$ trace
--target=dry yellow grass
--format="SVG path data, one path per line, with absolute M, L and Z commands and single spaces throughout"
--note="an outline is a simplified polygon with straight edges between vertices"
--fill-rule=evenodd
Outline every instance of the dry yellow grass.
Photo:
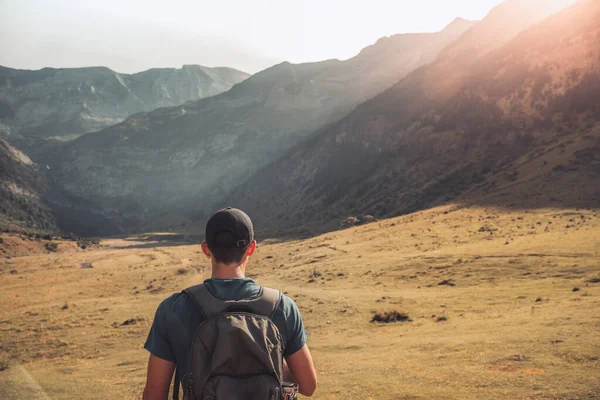
M 261 284 L 280 288 L 297 301 L 305 320 L 320 378 L 317 399 L 600 399 L 600 283 L 591 283 L 600 276 L 600 212 L 587 210 L 546 210 L 516 211 L 448 206 L 300 241 L 262 243 L 248 271 Z M 106 399 L 139 399 L 144 382 L 147 353 L 142 348 L 157 305 L 166 296 L 208 277 L 208 265 L 197 246 L 166 246 L 161 243 L 115 239 L 104 241 L 105 248 L 18 257 L 1 260 L 0 281 L 0 398 Z M 371 324 L 373 313 L 394 310 L 409 314 L 413 321 L 393 324 Z M 93 269 L 81 269 L 80 262 L 93 262 Z M 120 325 L 132 317 L 136 323 Z M 438 285 L 445 280 L 455 285 Z

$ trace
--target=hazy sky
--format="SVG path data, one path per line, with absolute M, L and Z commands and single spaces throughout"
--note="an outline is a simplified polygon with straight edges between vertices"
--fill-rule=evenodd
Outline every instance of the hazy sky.
M 155 67 L 179 67 L 184 64 L 200 64 L 210 66 L 229 66 L 253 73 L 281 61 L 302 62 L 333 58 L 348 59 L 381 37 L 398 33 L 439 31 L 456 17 L 479 19 L 502 0 L 195 0 L 0 0 L 0 65 L 16 68 L 36 69 L 44 67 L 72 67 L 104 65 L 120 72 L 135 72 Z

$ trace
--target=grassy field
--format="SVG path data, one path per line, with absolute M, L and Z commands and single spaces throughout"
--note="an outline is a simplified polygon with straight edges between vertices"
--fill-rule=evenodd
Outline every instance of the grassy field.
M 262 285 L 279 288 L 295 299 L 303 313 L 320 378 L 316 399 L 600 399 L 600 212 L 596 210 L 537 210 L 523 211 L 448 206 L 328 234 L 303 241 L 261 243 L 248 271 Z M 208 278 L 209 266 L 197 245 L 137 238 L 104 240 L 103 246 L 82 250 L 72 244 L 59 243 L 55 254 L 17 237 L 3 237 L 4 258 L 0 259 L 0 398 L 47 399 L 140 399 L 148 353 L 142 348 L 156 308 L 163 297 Z M 371 323 L 374 313 L 393 311 L 407 314 L 411 321 L 392 323 Z M 80 267 L 89 261 L 94 268 Z

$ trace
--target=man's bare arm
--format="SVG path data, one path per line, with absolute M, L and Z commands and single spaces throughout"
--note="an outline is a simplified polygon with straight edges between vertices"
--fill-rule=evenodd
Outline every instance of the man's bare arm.
M 152 355 L 151 354 L 148 363 L 147 380 L 143 395 L 143 400 L 168 400 L 169 390 L 175 367 L 175 364 L 171 362 Z
M 283 376 L 282 378 L 284 382 L 296 382 L 296 380 L 292 373 L 291 372 L 287 363 L 285 359 L 283 361 Z
M 295 353 L 287 357 L 286 360 L 289 371 L 285 372 L 286 368 L 284 366 L 284 378 L 292 378 L 292 381 L 298 384 L 300 393 L 306 396 L 312 396 L 316 389 L 317 383 L 317 375 L 313 363 L 312 357 L 306 344 L 305 346 Z

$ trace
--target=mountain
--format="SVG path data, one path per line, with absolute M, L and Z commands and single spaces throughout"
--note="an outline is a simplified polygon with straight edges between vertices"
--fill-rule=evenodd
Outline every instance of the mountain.
M 46 138 L 55 137 L 71 138 L 116 124 L 133 114 L 149 111 L 157 108 L 178 105 L 193 100 L 216 95 L 228 90 L 235 84 L 248 78 L 248 74 L 229 68 L 210 68 L 194 65 L 187 65 L 180 69 L 153 69 L 135 74 L 121 74 L 104 67 L 65 69 L 45 68 L 37 71 L 21 70 L 0 67 L 0 134 L 8 140 L 29 136 Z
M 221 199 L 233 188 L 312 133 L 344 116 L 357 105 L 381 92 L 414 70 L 433 61 L 442 50 L 473 25 L 471 21 L 458 19 L 443 31 L 435 33 L 397 35 L 382 39 L 347 61 L 331 60 L 316 63 L 298 64 L 283 63 L 256 74 L 223 94 L 178 106 L 135 115 L 122 123 L 98 132 L 86 135 L 42 156 L 44 163 L 50 165 L 62 190 L 96 204 L 96 209 L 124 230 L 145 229 L 177 225 L 193 212 L 200 216 L 212 210 L 216 201 Z
M 469 72 L 470 65 L 490 51 L 504 44 L 528 27 L 555 13 L 574 0 L 557 0 L 553 1 L 535 0 L 506 0 L 491 10 L 484 20 L 474 26 L 441 53 L 436 63 L 427 69 L 425 79 L 426 83 L 424 88 L 428 97 L 440 100 L 446 100 L 454 95 Z
M 349 115 L 288 152 L 284 157 L 263 169 L 229 196 L 227 203 L 245 208 L 264 229 L 263 234 L 312 234 L 319 231 L 338 228 L 343 219 L 350 216 L 386 217 L 411 212 L 452 200 L 471 204 L 478 201 L 499 206 L 522 207 L 598 206 L 600 199 L 600 180 L 598 131 L 594 129 L 600 120 L 600 4 L 594 0 L 581 0 L 573 6 L 536 24 L 542 14 L 528 14 L 533 20 L 522 20 L 524 4 L 544 5 L 543 1 L 512 1 L 502 4 L 440 55 L 436 62 L 416 71 L 385 92 L 358 107 Z M 520 23 L 521 29 L 533 24 L 515 37 L 516 28 L 498 31 L 499 19 Z M 560 194 L 562 189 L 578 190 Z
M 41 231 L 57 231 L 56 221 L 51 211 L 41 198 L 48 190 L 48 186 L 40 169 L 27 155 L 13 147 L 4 140 L 0 140 L 0 229 L 4 230 L 19 231 L 34 229 Z

